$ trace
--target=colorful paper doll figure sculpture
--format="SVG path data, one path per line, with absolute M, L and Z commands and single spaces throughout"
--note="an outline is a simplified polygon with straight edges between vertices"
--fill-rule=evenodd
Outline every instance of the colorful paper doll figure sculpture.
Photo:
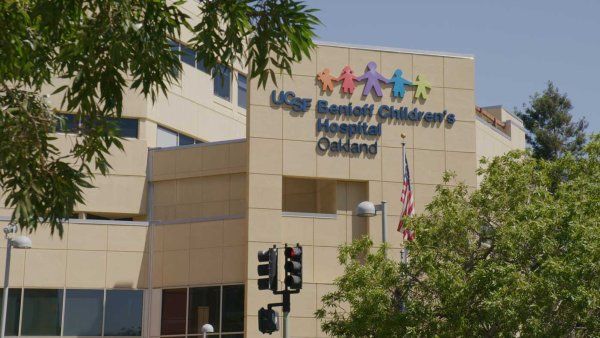
M 407 80 L 402 77 L 403 73 L 401 69 L 397 69 L 394 73 L 392 77 L 388 82 L 393 83 L 392 96 L 397 97 L 403 98 L 405 94 L 405 86 L 408 85 L 412 85 L 413 83 Z
M 322 91 L 333 91 L 333 80 L 337 80 L 330 74 L 330 70 L 326 67 L 323 71 L 317 74 L 317 79 L 321 81 L 322 85 Z
M 413 85 L 417 86 L 414 97 L 417 98 L 421 97 L 423 99 L 427 99 L 428 95 L 428 91 L 432 88 L 429 82 L 424 79 L 421 75 L 416 76 L 416 80 Z
M 342 84 L 342 90 L 344 93 L 348 93 L 352 94 L 356 86 L 354 82 L 357 78 L 354 74 L 353 70 L 349 66 L 345 66 L 342 71 L 342 72 L 339 77 L 334 80 L 339 81 L 343 81 Z
M 367 64 L 367 71 L 361 76 L 357 78 L 357 82 L 358 81 L 366 80 L 367 81 L 364 87 L 362 95 L 366 96 L 372 91 L 370 90 L 375 90 L 376 95 L 380 97 L 384 95 L 383 94 L 381 88 L 380 81 L 384 83 L 389 83 L 389 80 L 376 71 L 377 66 L 375 62 L 372 61 Z

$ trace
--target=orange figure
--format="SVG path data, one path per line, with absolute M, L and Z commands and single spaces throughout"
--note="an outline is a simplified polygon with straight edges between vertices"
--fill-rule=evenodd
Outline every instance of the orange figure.
M 339 77 L 334 80 L 339 81 L 343 81 L 342 84 L 342 90 L 344 93 L 348 93 L 352 94 L 355 88 L 355 84 L 354 82 L 357 78 L 354 74 L 352 68 L 351 70 L 350 66 L 345 66 L 342 71 L 342 72 Z
M 330 70 L 326 67 L 323 71 L 317 74 L 317 79 L 321 81 L 322 85 L 322 91 L 333 91 L 333 82 L 331 81 L 337 80 L 330 74 Z

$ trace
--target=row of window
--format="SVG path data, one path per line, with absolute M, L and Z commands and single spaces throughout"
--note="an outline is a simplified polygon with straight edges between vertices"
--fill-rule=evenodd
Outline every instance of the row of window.
M 220 66 L 220 72 L 216 72 L 214 79 L 213 78 L 214 95 L 231 102 L 231 94 L 232 72 L 228 67 Z M 179 57 L 180 61 L 193 67 L 198 69 L 204 73 L 211 74 L 211 70 L 207 69 L 202 60 L 197 60 L 196 52 L 190 48 L 176 41 L 170 40 L 169 44 L 172 50 L 179 52 Z M 237 103 L 239 107 L 246 109 L 247 103 L 247 79 L 245 75 L 238 73 L 237 80 L 238 96 Z
M 6 335 L 15 336 L 47 336 L 141 336 L 142 326 L 143 290 L 137 290 L 54 289 L 9 289 L 6 330 Z
M 106 118 L 114 126 L 119 136 L 127 138 L 138 138 L 139 128 L 139 124 L 137 119 L 129 118 Z M 56 132 L 71 133 L 78 133 L 83 127 L 79 115 L 71 114 L 60 114 L 60 118 L 57 122 L 56 127 Z
M 214 327 L 216 335 L 225 338 L 242 338 L 244 329 L 244 285 L 226 285 L 220 286 L 168 289 L 162 290 L 161 335 L 180 335 L 187 334 L 191 335 L 201 333 L 200 329 L 204 324 L 209 323 Z
M 161 126 L 157 126 L 157 132 L 156 147 L 168 147 L 188 145 L 202 143 L 204 142 L 193 138 L 182 134 L 170 129 Z

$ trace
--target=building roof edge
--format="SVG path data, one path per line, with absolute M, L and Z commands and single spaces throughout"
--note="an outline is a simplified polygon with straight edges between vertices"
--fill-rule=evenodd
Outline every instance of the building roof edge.
M 344 43 L 315 40 L 315 44 L 319 46 L 343 47 L 350 48 L 367 50 L 382 51 L 425 55 L 438 56 L 458 58 L 469 59 L 475 60 L 474 55 L 470 54 L 464 54 L 447 52 L 433 51 L 418 50 L 406 49 L 390 47 L 379 46 L 365 45 Z

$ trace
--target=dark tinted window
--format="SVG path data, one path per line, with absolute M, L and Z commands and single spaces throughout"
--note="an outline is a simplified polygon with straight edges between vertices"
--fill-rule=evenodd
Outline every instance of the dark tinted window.
M 197 69 L 198 69 L 208 74 L 209 72 L 208 68 L 205 65 L 203 60 L 198 60 L 196 65 Z
M 245 109 L 247 104 L 246 100 L 247 98 L 247 77 L 241 74 L 238 74 L 238 106 Z
M 229 101 L 231 96 L 231 70 L 223 66 L 219 66 L 222 72 L 216 72 L 214 80 L 214 94 L 217 96 Z
M 64 330 L 63 335 L 70 336 L 100 336 L 102 333 L 102 323 L 104 290 L 66 290 L 64 322 Z
M 168 42 L 169 45 L 172 51 L 179 51 L 179 46 L 181 45 L 177 42 L 169 39 Z
M 133 219 L 132 217 L 114 218 L 98 215 L 94 214 L 86 213 L 86 219 L 101 220 L 107 220 L 126 221 L 133 221 Z
M 232 285 L 230 286 L 223 286 L 223 294 L 222 298 L 223 302 L 222 315 L 222 332 L 239 332 L 244 330 L 244 285 Z
M 78 120 L 77 115 L 71 114 L 59 114 L 58 117 L 56 127 L 56 132 L 72 133 L 76 132 L 78 128 Z
M 185 334 L 186 316 L 187 290 L 183 288 L 181 289 L 177 289 L 163 290 L 162 293 L 161 330 L 161 335 Z
M 188 333 L 199 333 L 202 326 L 207 323 L 212 325 L 217 333 L 219 329 L 220 293 L 220 287 L 217 286 L 213 287 L 207 287 L 189 288 L 189 320 Z
M 106 296 L 104 334 L 106 336 L 141 336 L 142 328 L 143 290 L 106 290 Z
M 177 53 L 175 56 L 176 56 L 177 60 L 180 60 L 179 52 L 180 44 L 177 42 L 172 40 L 168 40 L 168 44 L 169 44 L 171 50 Z M 175 78 L 179 76 L 179 74 L 178 70 L 175 66 L 172 71 Z
M 22 335 L 37 335 L 35 336 L 48 335 L 57 336 L 61 334 L 62 300 L 63 294 L 63 290 L 47 289 L 25 289 L 24 294 L 22 328 Z
M 18 333 L 21 301 L 21 289 L 9 289 L 7 309 L 6 327 L 5 332 L 6 335 L 17 335 Z M 2 303 L 3 297 L 2 289 L 0 289 L 0 304 Z M 0 305 L 0 316 L 2 312 L 2 307 Z
M 123 118 L 110 118 L 109 121 L 113 122 L 118 131 L 118 133 L 121 137 L 134 138 L 138 138 L 138 133 L 139 125 L 137 119 Z
M 193 67 L 197 66 L 196 65 L 195 58 L 195 52 L 191 49 L 185 46 L 181 45 L 181 50 L 182 52 L 181 57 L 181 61 Z
M 183 145 L 188 145 L 196 143 L 193 141 L 196 141 L 192 138 L 182 134 L 179 134 L 179 138 L 178 145 L 182 146 Z

